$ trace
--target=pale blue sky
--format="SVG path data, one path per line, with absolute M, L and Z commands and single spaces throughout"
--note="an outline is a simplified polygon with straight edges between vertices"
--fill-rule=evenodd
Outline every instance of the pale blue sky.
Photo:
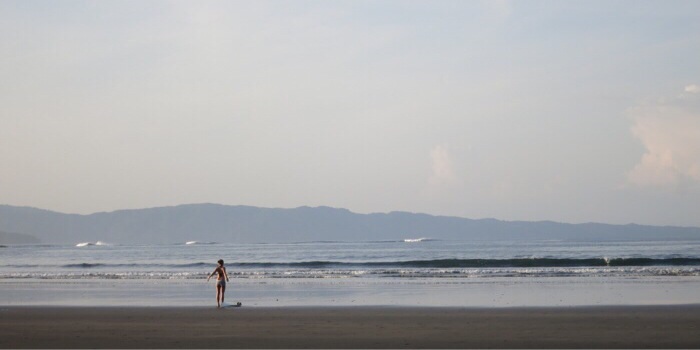
M 32 206 L 73 213 L 206 202 L 277 207 L 329 205 L 362 213 L 400 210 L 477 218 L 683 225 L 700 226 L 700 24 L 700 2 L 690 1 L 77 1 L 1 1 L 0 16 L 0 203 Z

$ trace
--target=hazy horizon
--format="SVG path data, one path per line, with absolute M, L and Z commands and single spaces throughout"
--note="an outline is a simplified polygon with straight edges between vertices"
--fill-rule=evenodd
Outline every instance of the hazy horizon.
M 694 1 L 503 1 L 293 1 L 213 1 L 209 2 L 165 1 L 0 1 L 0 203 L 81 214 L 197 203 L 283 208 L 329 206 L 361 213 L 401 211 L 479 219 L 686 226 L 700 227 L 700 59 L 700 2 Z

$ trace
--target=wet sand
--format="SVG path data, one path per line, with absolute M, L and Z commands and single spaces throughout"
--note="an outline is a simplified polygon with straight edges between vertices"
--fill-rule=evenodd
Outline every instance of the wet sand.
M 367 307 L 233 308 L 218 310 L 214 308 L 186 308 L 0 307 L 0 348 L 700 348 L 700 305 L 686 306 L 633 306 L 554 308 L 435 308 Z

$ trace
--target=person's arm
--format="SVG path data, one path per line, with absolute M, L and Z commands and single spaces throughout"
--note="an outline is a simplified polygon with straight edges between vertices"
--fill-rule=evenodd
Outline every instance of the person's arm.
M 209 281 L 212 276 L 216 273 L 216 268 L 212 273 L 208 275 L 207 279 L 207 283 Z
M 223 270 L 226 281 L 229 282 L 229 278 L 226 270 L 224 266 Z

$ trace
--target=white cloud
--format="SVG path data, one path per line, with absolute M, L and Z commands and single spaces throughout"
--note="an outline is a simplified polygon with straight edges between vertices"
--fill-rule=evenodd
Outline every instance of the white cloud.
M 639 107 L 630 110 L 630 115 L 634 122 L 632 132 L 643 144 L 646 150 L 639 162 L 627 175 L 630 182 L 639 186 L 674 187 L 689 183 L 700 183 L 700 110 L 697 96 L 693 96 L 691 101 L 678 98 Z M 685 87 L 685 92 L 695 92 L 696 84 Z
M 684 91 L 690 93 L 700 93 L 700 86 L 693 84 L 686 86 Z
M 432 174 L 429 180 L 429 185 L 433 188 L 442 188 L 455 186 L 461 184 L 455 172 L 449 149 L 447 143 L 434 146 L 430 154 L 432 162 Z

